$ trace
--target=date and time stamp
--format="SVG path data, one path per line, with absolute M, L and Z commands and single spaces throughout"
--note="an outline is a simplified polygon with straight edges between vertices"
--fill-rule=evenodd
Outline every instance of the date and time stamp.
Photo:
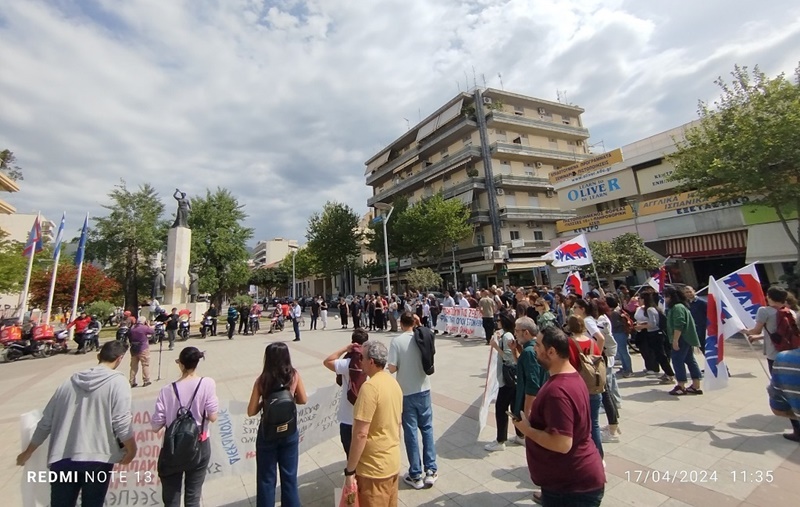
M 707 484 L 727 482 L 737 484 L 769 484 L 775 480 L 774 471 L 770 470 L 754 470 L 750 471 L 740 470 L 719 471 L 715 470 L 661 470 L 644 469 L 640 470 L 629 470 L 624 472 L 623 477 L 626 481 L 641 484 L 684 484 L 688 483 L 695 484 Z

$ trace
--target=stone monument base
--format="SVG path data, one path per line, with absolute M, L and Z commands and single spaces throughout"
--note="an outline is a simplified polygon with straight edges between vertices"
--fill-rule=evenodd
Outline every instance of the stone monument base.
M 169 308 L 188 303 L 189 273 L 191 242 L 191 230 L 184 227 L 169 228 L 166 261 L 166 272 L 165 279 L 166 285 L 163 306 Z

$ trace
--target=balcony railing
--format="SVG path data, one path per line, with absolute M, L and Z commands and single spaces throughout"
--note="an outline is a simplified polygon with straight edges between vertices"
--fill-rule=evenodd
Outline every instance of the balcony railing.
M 513 187 L 532 188 L 553 189 L 553 186 L 547 178 L 542 178 L 530 176 L 508 175 L 500 175 L 494 177 L 495 185 L 499 187 L 511 188 Z
M 476 147 L 469 146 L 436 163 L 422 169 L 419 173 L 412 176 L 368 199 L 367 206 L 372 206 L 375 202 L 380 202 L 391 196 L 409 189 L 422 182 L 426 179 L 437 174 L 480 155 L 480 150 Z
M 492 112 L 488 119 L 489 122 L 495 122 L 525 127 L 531 130 L 536 130 L 546 134 L 549 133 L 556 133 L 571 139 L 588 139 L 590 136 L 588 129 L 581 127 L 564 124 L 563 122 L 553 122 L 516 115 L 499 112 Z
M 544 240 L 526 240 L 513 240 L 509 242 L 504 242 L 504 244 L 517 253 L 525 253 L 546 252 L 551 249 L 551 245 L 550 241 Z M 523 246 L 519 246 L 520 242 L 524 243 Z
M 372 174 L 368 175 L 366 182 L 369 185 L 392 173 L 394 170 L 438 143 L 448 137 L 452 136 L 465 127 L 477 128 L 477 124 L 462 117 L 463 119 L 451 126 L 440 132 L 434 132 L 431 137 L 422 140 L 416 146 L 400 156 L 387 162 Z
M 546 208 L 525 206 L 521 207 L 501 207 L 499 211 L 501 220 L 535 220 L 552 221 L 566 219 L 575 217 L 575 212 L 564 212 L 557 208 Z
M 442 192 L 445 199 L 451 198 L 455 196 L 471 190 L 481 189 L 485 189 L 485 178 L 469 178 L 467 181 L 459 183 L 453 186 L 445 188 Z
M 473 210 L 470 215 L 469 222 L 472 223 L 490 223 L 491 221 L 490 217 L 489 210 L 483 209 L 479 209 L 477 210 Z
M 520 144 L 503 142 L 496 142 L 491 145 L 492 153 L 502 153 L 525 156 L 552 161 L 560 161 L 573 162 L 583 160 L 591 157 L 591 155 L 574 152 L 570 152 L 525 146 Z

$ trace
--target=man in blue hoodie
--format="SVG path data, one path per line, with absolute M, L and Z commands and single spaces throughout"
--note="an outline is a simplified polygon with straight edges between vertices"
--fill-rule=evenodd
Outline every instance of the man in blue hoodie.
M 114 339 L 104 344 L 98 354 L 99 365 L 76 373 L 59 387 L 46 406 L 29 445 L 17 458 L 17 466 L 24 466 L 34 451 L 50 436 L 47 462 L 51 471 L 59 472 L 57 481 L 51 483 L 51 507 L 74 507 L 80 493 L 83 507 L 102 507 L 109 485 L 110 473 L 115 463 L 128 464 L 134 459 L 137 451 L 132 425 L 130 386 L 124 375 L 117 370 L 128 348 L 120 342 Z M 105 481 L 97 480 L 104 475 Z

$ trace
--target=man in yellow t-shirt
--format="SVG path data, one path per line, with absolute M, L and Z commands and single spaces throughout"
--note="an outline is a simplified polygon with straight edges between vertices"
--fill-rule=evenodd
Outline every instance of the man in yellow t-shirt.
M 392 375 L 384 371 L 388 360 L 388 350 L 384 344 L 373 339 L 362 344 L 363 357 L 362 369 L 370 378 L 361 386 L 353 411 L 354 421 L 351 446 L 345 472 L 345 487 L 352 487 L 353 481 L 357 483 L 360 507 L 396 507 L 398 503 L 398 490 L 401 461 L 400 448 L 400 429 L 402 410 L 403 393 L 398 383 Z

